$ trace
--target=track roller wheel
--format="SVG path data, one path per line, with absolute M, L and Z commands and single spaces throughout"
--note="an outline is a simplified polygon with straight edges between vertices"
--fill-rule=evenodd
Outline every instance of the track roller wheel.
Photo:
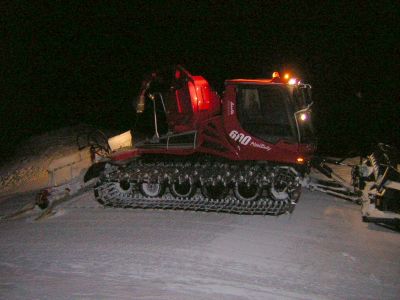
M 119 183 L 118 188 L 121 192 L 125 192 L 126 193 L 131 191 L 132 190 L 132 186 L 130 182 L 126 180 L 121 180 Z
M 142 194 L 147 197 L 156 197 L 160 196 L 164 193 L 165 189 L 165 185 L 162 183 L 153 183 L 143 182 L 139 184 L 139 189 Z
M 130 197 L 131 194 L 133 189 L 133 184 L 126 180 L 122 180 L 118 182 L 115 182 L 114 185 L 117 192 L 118 190 L 119 197 L 126 198 L 126 197 Z
M 218 182 L 218 183 L 214 185 L 210 184 L 206 184 L 202 185 L 201 190 L 203 195 L 208 198 L 213 199 L 220 199 L 225 198 L 228 194 L 230 189 L 221 182 Z
M 241 183 L 237 183 L 235 186 L 233 191 L 236 198 L 240 200 L 247 201 L 251 201 L 255 200 L 260 196 L 262 192 L 262 188 L 257 184 L 254 183 L 249 185 L 247 183 L 243 182 Z
M 181 198 L 189 198 L 193 196 L 195 194 L 196 190 L 196 186 L 188 180 L 186 180 L 180 183 L 178 182 L 173 182 L 169 187 L 171 194 L 176 197 Z

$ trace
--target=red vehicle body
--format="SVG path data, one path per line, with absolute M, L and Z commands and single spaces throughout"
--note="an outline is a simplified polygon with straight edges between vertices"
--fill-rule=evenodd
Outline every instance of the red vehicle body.
M 137 144 L 134 149 L 113 154 L 112 159 L 118 161 L 130 159 L 147 154 L 191 155 L 197 153 L 207 154 L 224 158 L 235 161 L 266 161 L 292 165 L 303 166 L 308 164 L 315 149 L 312 138 L 311 115 L 310 86 L 299 84 L 292 85 L 278 77 L 271 79 L 238 79 L 225 81 L 225 91 L 221 99 L 211 88 L 208 82 L 201 76 L 193 76 L 179 65 L 175 70 L 173 80 L 166 80 L 153 72 L 151 79 L 145 81 L 141 90 L 142 106 L 145 96 L 152 99 L 155 115 L 157 102 L 162 102 L 162 109 L 161 113 L 165 113 L 168 130 L 166 134 L 160 136 L 157 131 L 153 139 Z M 263 134 L 264 129 L 270 134 Z M 157 88 L 153 87 L 158 84 Z

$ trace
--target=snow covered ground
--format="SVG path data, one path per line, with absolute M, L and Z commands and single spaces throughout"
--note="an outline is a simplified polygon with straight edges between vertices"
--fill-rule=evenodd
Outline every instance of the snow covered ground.
M 316 192 L 304 191 L 299 203 L 293 214 L 276 217 L 247 216 L 211 213 L 151 210 L 103 209 L 95 200 L 91 191 L 80 194 L 57 208 L 56 215 L 41 221 L 34 221 L 37 210 L 13 220 L 0 221 L 0 299 L 230 299 L 398 299 L 400 294 L 400 234 L 385 228 L 361 222 L 360 207 L 347 201 Z M 42 143 L 35 139 L 41 150 L 30 146 L 31 155 L 22 155 L 1 169 L 2 185 L 0 200 L 0 216 L 32 200 L 36 189 L 47 182 L 44 164 L 53 158 L 55 152 L 63 153 L 74 150 L 74 145 L 62 138 L 57 149 L 50 140 L 60 134 L 49 134 Z M 50 151 L 46 146 L 55 147 Z

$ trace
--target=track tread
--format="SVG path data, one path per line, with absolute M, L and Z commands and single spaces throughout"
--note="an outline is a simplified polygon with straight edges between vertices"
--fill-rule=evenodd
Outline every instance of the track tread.
M 159 182 L 162 180 L 172 182 L 184 174 L 188 174 L 200 185 L 206 183 L 211 173 L 215 179 L 218 176 L 230 184 L 243 179 L 244 171 L 250 171 L 249 176 L 246 180 L 251 180 L 264 185 L 268 183 L 265 176 L 262 172 L 254 172 L 254 170 L 260 170 L 260 165 L 245 165 L 241 168 L 234 164 L 224 164 L 178 163 L 170 162 L 162 164 L 156 164 L 152 162 L 141 161 L 137 161 L 125 167 L 118 167 L 112 166 L 110 171 L 104 173 L 95 189 L 94 194 L 99 203 L 107 207 L 139 208 L 144 209 L 163 209 L 182 210 L 205 211 L 226 213 L 260 215 L 279 215 L 292 212 L 295 206 L 295 201 L 291 200 L 290 197 L 283 199 L 273 199 L 264 193 L 259 199 L 250 201 L 240 200 L 231 195 L 232 193 L 225 197 L 220 199 L 212 199 L 205 197 L 199 193 L 189 198 L 175 197 L 168 192 L 161 196 L 157 197 L 149 197 L 143 196 L 135 187 L 127 191 L 120 190 L 118 182 L 123 178 L 128 178 L 133 184 L 144 181 L 153 182 Z M 202 169 L 205 175 L 202 177 Z M 177 174 L 175 178 L 173 174 Z M 292 183 L 297 185 L 297 182 Z

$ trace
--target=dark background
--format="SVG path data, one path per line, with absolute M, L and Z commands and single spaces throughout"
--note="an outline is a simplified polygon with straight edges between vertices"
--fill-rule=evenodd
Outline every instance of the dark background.
M 274 70 L 289 70 L 313 86 L 315 126 L 319 140 L 320 152 L 342 154 L 353 149 L 362 150 L 379 140 L 399 145 L 400 96 L 399 39 L 399 1 L 361 3 L 337 2 L 331 5 L 307 5 L 303 2 L 284 4 L 278 1 L 249 1 L 245 4 L 222 1 L 180 2 L 172 1 L 168 4 L 155 4 L 149 1 L 134 5 L 77 3 L 76 5 L 15 3 L 1 2 L 1 81 L 3 85 L 1 96 L 0 123 L 2 130 L 0 137 L 0 151 L 3 157 L 8 157 L 21 141 L 27 137 L 61 127 L 82 123 L 90 124 L 96 127 L 126 130 L 134 125 L 135 118 L 132 103 L 137 94 L 144 74 L 158 67 L 178 63 L 182 64 L 195 75 L 203 75 L 221 93 L 224 79 L 242 77 L 270 77 Z

